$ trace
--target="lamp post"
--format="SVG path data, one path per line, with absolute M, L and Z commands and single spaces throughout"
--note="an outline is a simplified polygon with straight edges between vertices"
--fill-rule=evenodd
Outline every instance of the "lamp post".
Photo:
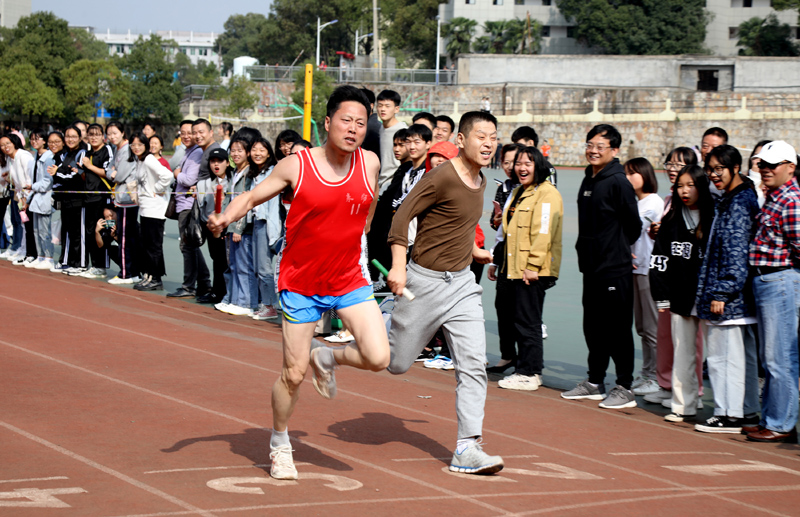
M 359 31 L 357 28 L 355 38 L 355 49 L 354 54 L 357 58 L 358 54 L 358 48 L 360 40 L 361 40 L 373 35 L 373 33 L 371 33 L 364 35 L 359 36 Z
M 320 19 L 318 16 L 317 23 L 317 28 L 316 51 L 316 65 L 318 69 L 320 62 L 320 36 L 321 30 L 330 25 L 337 23 L 338 19 L 333 20 L 324 24 L 320 25 Z
M 437 15 L 436 17 L 437 23 L 437 34 L 436 57 L 436 85 L 439 86 L 440 52 L 440 40 L 441 20 L 441 16 Z

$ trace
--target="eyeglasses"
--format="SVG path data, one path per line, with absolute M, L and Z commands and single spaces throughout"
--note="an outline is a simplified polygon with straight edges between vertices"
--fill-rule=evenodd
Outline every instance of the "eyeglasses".
M 597 145 L 595 145 L 591 143 L 587 143 L 583 145 L 585 146 L 584 147 L 587 151 L 591 151 L 595 150 L 600 153 L 601 153 L 608 149 L 611 149 L 611 146 Z
M 713 176 L 720 177 L 722 176 L 724 171 L 727 170 L 727 167 L 721 166 L 715 166 L 717 167 L 710 168 L 710 167 L 705 170 L 706 175 L 709 176 Z
M 757 166 L 761 169 L 773 170 L 783 164 L 792 163 L 788 161 L 783 161 L 779 163 L 775 164 L 769 163 L 762 160 L 758 162 Z
M 665 169 L 670 170 L 677 170 L 682 168 L 686 165 L 685 164 L 680 162 L 665 162 L 664 165 Z

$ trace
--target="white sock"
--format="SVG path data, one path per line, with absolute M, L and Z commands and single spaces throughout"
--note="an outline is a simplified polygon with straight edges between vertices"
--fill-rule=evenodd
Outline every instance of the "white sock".
M 458 439 L 457 442 L 456 453 L 463 453 L 466 448 L 476 442 L 476 437 L 469 437 L 471 438 Z
M 318 357 L 322 367 L 326 369 L 331 370 L 339 366 L 334 357 L 333 348 L 325 346 L 326 347 L 322 347 L 318 353 Z
M 272 434 L 270 442 L 270 447 L 273 448 L 284 445 L 290 445 L 290 438 L 288 434 L 288 427 L 285 431 L 280 432 L 274 429 L 272 430 Z

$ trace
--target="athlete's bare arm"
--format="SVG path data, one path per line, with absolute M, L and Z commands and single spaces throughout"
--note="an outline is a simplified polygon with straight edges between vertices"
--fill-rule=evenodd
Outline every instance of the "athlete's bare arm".
M 254 189 L 239 195 L 229 204 L 224 213 L 219 215 L 211 214 L 208 219 L 207 227 L 213 232 L 220 232 L 229 225 L 245 216 L 248 211 L 276 196 L 288 186 L 295 188 L 299 173 L 299 158 L 293 155 L 285 158 L 277 164 L 270 175 Z
M 373 200 L 370 206 L 365 228 L 365 233 L 369 233 L 371 225 L 378 199 L 378 178 L 380 171 L 380 159 L 372 152 L 364 149 L 363 153 L 367 175 L 370 181 L 370 185 L 373 191 Z

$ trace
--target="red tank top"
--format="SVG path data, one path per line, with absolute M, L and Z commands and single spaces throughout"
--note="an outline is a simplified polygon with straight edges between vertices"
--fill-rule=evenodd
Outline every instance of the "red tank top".
M 362 149 L 358 148 L 352 155 L 350 170 L 344 179 L 336 183 L 329 182 L 322 178 L 308 149 L 299 152 L 300 169 L 292 203 L 287 215 L 285 244 L 282 254 L 278 279 L 278 288 L 307 296 L 339 296 L 369 284 L 358 261 L 361 255 L 362 236 L 374 194 L 367 177 Z

